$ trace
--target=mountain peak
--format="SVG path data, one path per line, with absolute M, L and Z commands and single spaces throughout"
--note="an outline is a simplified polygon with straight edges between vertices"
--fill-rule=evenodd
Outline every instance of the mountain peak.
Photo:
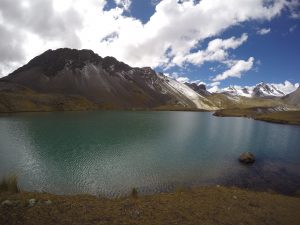
M 29 61 L 29 63 L 13 72 L 11 75 L 17 73 L 25 71 L 32 68 L 37 67 L 41 69 L 45 75 L 49 77 L 54 76 L 68 64 L 69 68 L 76 69 L 74 68 L 82 69 L 86 63 L 92 63 L 96 64 L 101 63 L 103 59 L 98 55 L 91 50 L 84 49 L 80 50 L 65 48 L 61 48 L 54 50 L 50 49 L 38 56 Z

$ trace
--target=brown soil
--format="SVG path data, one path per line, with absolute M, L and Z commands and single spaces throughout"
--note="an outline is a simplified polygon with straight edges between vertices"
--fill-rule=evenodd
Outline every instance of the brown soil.
M 89 224 L 156 224 L 204 224 L 233 225 L 252 224 L 258 225 L 263 224 L 278 225 L 282 224 L 293 225 L 300 225 L 300 198 L 292 197 L 269 193 L 255 192 L 235 188 L 215 187 L 205 187 L 194 189 L 179 191 L 178 189 L 176 193 L 155 194 L 150 196 L 132 197 L 116 199 L 111 199 L 99 198 L 87 195 L 73 196 L 58 196 L 49 194 L 33 193 L 20 193 L 16 194 L 0 193 L 0 198 L 1 202 L 5 200 L 17 200 L 20 202 L 15 206 L 0 206 L 0 225 L 18 224 L 27 225 L 32 224 L 36 225 L 61 224 L 65 225 L 72 224 L 84 225 Z M 28 200 L 34 198 L 40 202 L 30 208 L 28 205 Z M 44 203 L 47 200 L 51 200 L 53 204 L 47 205 Z

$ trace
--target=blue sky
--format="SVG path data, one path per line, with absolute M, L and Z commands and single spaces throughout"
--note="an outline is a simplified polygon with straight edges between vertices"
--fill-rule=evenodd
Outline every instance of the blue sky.
M 263 21 L 255 21 L 247 22 L 234 26 L 215 36 L 202 41 L 201 45 L 198 49 L 205 47 L 213 39 L 218 37 L 224 39 L 234 36 L 239 36 L 243 33 L 247 33 L 249 37 L 246 43 L 231 52 L 234 58 L 238 58 L 245 59 L 251 56 L 255 58 L 255 62 L 252 69 L 242 74 L 242 78 L 230 78 L 223 81 L 220 87 L 225 87 L 231 85 L 236 85 L 243 86 L 247 85 L 251 86 L 260 82 L 277 83 L 281 83 L 286 80 L 297 84 L 300 80 L 300 18 L 292 18 L 289 10 L 284 10 L 281 15 L 271 20 Z M 158 71 L 166 72 L 171 74 L 174 73 L 180 76 L 188 77 L 190 81 L 194 81 L 200 80 L 206 83 L 210 83 L 213 76 L 218 72 L 222 72 L 226 67 L 217 62 L 210 62 L 200 66 L 188 64 L 183 68 L 177 66 L 173 68 L 165 70 L 164 68 L 159 66 L 155 68 Z M 128 11 L 123 14 L 129 17 L 133 17 L 143 22 L 144 24 L 148 22 L 151 17 L 155 12 L 155 5 L 160 1 L 133 0 Z M 112 0 L 107 3 L 107 9 L 116 7 L 116 3 Z M 260 29 L 266 29 L 268 33 L 264 34 L 259 34 Z
M 282 83 L 287 80 L 293 83 L 300 83 L 300 2 L 296 0 L 203 0 L 199 1 L 191 0 L 128 0 L 95 0 L 91 1 L 75 0 L 25 0 L 21 3 L 17 0 L 2 0 L 0 4 L 0 33 L 2 40 L 0 44 L 0 77 L 5 75 L 27 62 L 32 58 L 48 49 L 67 47 L 81 49 L 91 49 L 102 56 L 112 56 L 133 66 L 149 66 L 181 81 L 190 81 L 204 82 L 210 87 L 217 87 L 222 88 L 230 85 L 251 86 L 263 81 L 270 83 Z

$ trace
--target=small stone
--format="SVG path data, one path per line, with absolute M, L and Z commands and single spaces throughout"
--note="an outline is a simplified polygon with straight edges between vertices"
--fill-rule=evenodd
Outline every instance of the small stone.
M 217 189 L 218 188 L 222 187 L 220 185 L 216 185 Z
M 1 205 L 4 206 L 13 206 L 13 202 L 9 200 L 6 200 L 2 202 Z
M 29 203 L 29 207 L 33 207 L 37 202 L 37 200 L 35 199 L 31 199 L 27 202 Z
M 48 200 L 46 201 L 45 202 L 46 205 L 51 205 L 52 203 L 52 201 L 50 200 Z
M 238 199 L 237 196 L 236 197 L 234 194 L 233 199 L 237 200 Z
M 239 158 L 239 161 L 242 163 L 247 164 L 251 164 L 255 162 L 255 157 L 252 153 L 248 152 L 244 152 L 246 153 L 242 153 Z

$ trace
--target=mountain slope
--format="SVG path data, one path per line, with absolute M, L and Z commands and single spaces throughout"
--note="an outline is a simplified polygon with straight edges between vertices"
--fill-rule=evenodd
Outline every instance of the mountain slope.
M 210 110 L 215 109 L 214 105 L 209 102 L 199 94 L 186 85 L 167 77 L 162 74 L 158 74 L 150 68 L 133 68 L 126 64 L 118 61 L 112 57 L 108 57 L 102 58 L 90 50 L 65 49 L 49 50 L 33 59 L 27 64 L 0 80 L 21 85 L 31 89 L 36 92 L 44 94 L 56 94 L 77 96 L 81 96 L 103 108 L 109 107 L 114 108 L 130 109 L 135 108 L 154 108 L 167 105 L 173 107 L 179 107 L 193 109 L 203 109 Z
M 260 83 L 254 88 L 252 93 L 252 97 L 281 97 L 285 95 L 282 91 L 278 90 L 274 85 L 269 85 L 262 82 L 263 83 Z
M 75 111 L 92 110 L 97 109 L 97 105 L 93 103 L 85 98 L 80 96 L 65 95 L 59 94 L 44 94 L 36 92 L 30 89 L 23 86 L 17 84 L 4 82 L 0 82 L 0 112 L 6 112 L 4 113 L 15 112 L 25 112 L 48 111 Z
M 300 108 L 300 87 L 297 87 L 299 88 L 295 91 L 284 97 L 283 98 L 283 99 L 286 103 L 291 104 L 297 106 L 299 106 Z

